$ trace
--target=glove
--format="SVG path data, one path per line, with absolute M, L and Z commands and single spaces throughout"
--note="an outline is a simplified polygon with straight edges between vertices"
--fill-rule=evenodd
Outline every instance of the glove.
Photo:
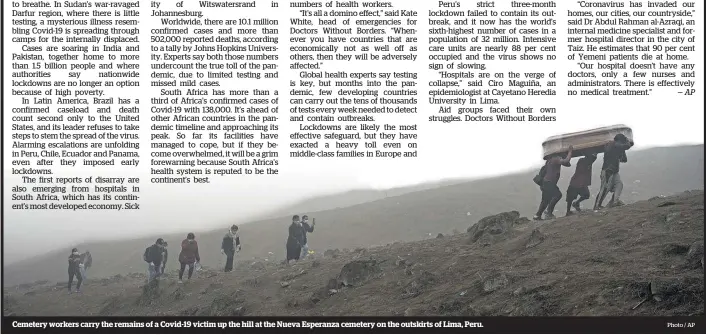
M 153 267 L 154 267 L 154 263 L 152 262 L 150 262 L 149 265 Z
M 221 254 L 225 254 L 224 250 L 222 248 L 221 250 Z
M 239 245 L 237 250 L 238 252 L 241 251 L 242 247 Z

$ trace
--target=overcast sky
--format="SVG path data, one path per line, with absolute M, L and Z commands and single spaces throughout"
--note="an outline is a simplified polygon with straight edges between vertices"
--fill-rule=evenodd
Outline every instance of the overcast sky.
M 568 69 L 579 70 L 575 61 L 567 61 L 566 46 L 558 45 L 557 62 L 486 62 L 489 71 L 544 72 L 557 71 L 557 98 L 502 98 L 500 106 L 524 106 L 557 108 L 557 122 L 534 123 L 431 123 L 426 120 L 439 109 L 427 104 L 427 82 L 439 78 L 428 66 L 427 42 L 422 42 L 416 63 L 368 62 L 324 62 L 322 67 L 328 71 L 390 72 L 413 71 L 418 72 L 419 114 L 377 117 L 378 123 L 419 125 L 419 157 L 415 159 L 380 160 L 366 159 L 287 159 L 288 136 L 298 125 L 287 123 L 291 106 L 288 102 L 289 79 L 298 79 L 298 73 L 289 69 L 287 57 L 280 57 L 280 79 L 265 81 L 243 80 L 222 82 L 230 88 L 260 88 L 279 89 L 280 105 L 280 176 L 236 177 L 213 178 L 209 185 L 149 185 L 149 137 L 150 97 L 159 96 L 159 89 L 149 87 L 148 75 L 143 74 L 142 87 L 106 90 L 106 96 L 141 98 L 141 164 L 135 168 L 107 170 L 74 168 L 68 169 L 54 168 L 55 176 L 120 176 L 141 178 L 141 210 L 116 212 L 18 211 L 11 209 L 11 187 L 22 183 L 17 176 L 9 175 L 11 160 L 11 108 L 19 106 L 20 97 L 12 96 L 10 77 L 5 76 L 4 125 L 5 155 L 4 178 L 5 204 L 3 242 L 6 261 L 93 239 L 115 239 L 143 234 L 204 230 L 243 222 L 281 206 L 316 195 L 356 188 L 386 188 L 448 178 L 491 176 L 519 171 L 541 163 L 542 141 L 548 136 L 617 124 L 625 124 L 633 129 L 637 148 L 703 143 L 703 50 L 697 46 L 698 54 L 689 54 L 692 63 L 696 64 L 696 94 L 692 96 L 678 94 L 683 88 L 655 86 L 651 97 L 565 97 Z M 279 47 L 287 50 L 289 37 L 287 22 L 283 19 Z M 142 38 L 143 69 L 147 69 L 149 56 L 147 38 Z M 426 15 L 422 9 L 420 41 L 427 41 Z M 5 46 L 8 55 L 20 49 L 7 38 Z M 566 41 L 565 28 L 556 33 L 559 41 Z M 698 32 L 696 44 L 703 47 L 703 34 Z M 95 74 L 84 72 L 81 78 L 95 78 Z M 11 73 L 10 61 L 4 64 L 6 73 Z M 10 20 L 5 20 L 5 31 L 10 31 Z M 254 17 L 266 15 L 254 12 Z M 149 26 L 141 30 L 147 34 Z M 64 77 L 64 71 L 56 76 Z

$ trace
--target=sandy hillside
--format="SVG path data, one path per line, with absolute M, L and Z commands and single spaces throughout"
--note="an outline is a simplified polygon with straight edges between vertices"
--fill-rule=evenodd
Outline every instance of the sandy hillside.
M 507 212 L 483 220 L 452 236 L 440 236 L 414 242 L 397 243 L 368 249 L 331 250 L 291 266 L 274 261 L 239 262 L 234 273 L 225 274 L 211 268 L 200 272 L 189 283 L 177 284 L 174 272 L 161 280 L 158 286 L 144 287 L 144 274 L 137 273 L 87 281 L 81 294 L 67 294 L 65 282 L 27 284 L 4 290 L 4 315 L 340 315 L 499 315 L 516 316 L 619 315 L 704 315 L 703 237 L 704 233 L 704 196 L 702 191 L 692 191 L 671 197 L 659 197 L 618 208 L 536 223 L 520 217 L 519 213 Z M 639 307 L 633 308 L 645 298 L 650 298 Z
M 540 199 L 540 191 L 531 180 L 536 170 L 523 173 L 470 181 L 447 181 L 383 191 L 361 190 L 307 199 L 284 210 L 272 210 L 282 216 L 241 225 L 242 251 L 237 257 L 241 260 L 283 259 L 288 224 L 292 214 L 307 213 L 318 220 L 316 230 L 309 238 L 310 247 L 318 252 L 336 248 L 367 248 L 400 241 L 415 241 L 433 237 L 440 233 L 448 235 L 455 231 L 462 232 L 471 224 L 486 216 L 507 211 L 518 211 L 523 216 L 531 217 Z M 660 195 L 670 195 L 688 190 L 703 189 L 703 145 L 644 149 L 629 153 L 629 162 L 621 167 L 621 174 L 625 185 L 622 199 L 628 203 L 644 200 Z M 160 236 L 170 242 L 168 268 L 175 269 L 178 265 L 179 244 L 187 232 L 118 241 L 94 242 L 77 245 L 80 250 L 90 250 L 94 259 L 91 276 L 95 278 L 110 277 L 116 274 L 145 271 L 141 253 Z M 70 248 L 51 252 L 16 264 L 5 264 L 3 271 L 4 285 L 14 285 L 42 280 L 57 281 L 66 280 L 66 261 Z M 201 232 L 200 222 L 193 222 L 200 248 L 203 265 L 217 268 L 220 260 L 220 244 L 227 226 L 214 231 Z M 564 193 L 574 168 L 563 168 L 560 188 Z M 600 156 L 594 167 L 592 193 L 596 192 L 602 160 Z M 562 201 L 557 207 L 557 214 L 562 215 L 565 209 Z

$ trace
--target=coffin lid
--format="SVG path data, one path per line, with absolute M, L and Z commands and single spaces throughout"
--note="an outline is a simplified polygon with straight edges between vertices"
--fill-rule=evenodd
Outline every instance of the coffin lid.
M 627 130 L 632 132 L 631 128 L 623 124 L 619 124 L 610 126 L 598 128 L 582 131 L 552 136 L 547 138 L 542 144 L 543 145 L 548 142 L 563 138 L 579 136 L 592 133 L 606 131 Z

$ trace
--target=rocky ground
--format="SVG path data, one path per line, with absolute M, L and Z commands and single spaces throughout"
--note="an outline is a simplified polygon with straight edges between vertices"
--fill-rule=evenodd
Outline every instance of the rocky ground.
M 521 217 L 518 212 L 508 212 L 485 218 L 462 232 L 415 242 L 399 243 L 367 249 L 329 250 L 293 265 L 270 261 L 241 262 L 231 274 L 207 268 L 199 271 L 191 281 L 179 285 L 173 271 L 155 285 L 145 286 L 144 274 L 117 275 L 106 279 L 87 280 L 80 294 L 67 294 L 65 282 L 25 284 L 4 289 L 3 315 L 260 315 L 416 315 L 529 316 L 704 315 L 703 237 L 704 233 L 704 196 L 701 190 L 666 198 L 659 197 L 618 208 L 536 223 Z
M 44 280 L 53 282 L 66 280 L 66 258 L 74 246 L 81 251 L 89 250 L 93 256 L 92 278 L 99 278 L 144 271 L 142 252 L 158 238 L 163 238 L 170 243 L 168 269 L 178 267 L 177 255 L 180 251 L 180 243 L 190 231 L 196 234 L 203 266 L 219 268 L 220 246 L 224 235 L 231 224 L 238 223 L 243 248 L 236 258 L 242 260 L 280 260 L 284 258 L 288 228 L 293 214 L 307 214 L 317 222 L 315 232 L 311 234 L 310 247 L 318 253 L 332 248 L 367 248 L 386 245 L 390 243 L 416 241 L 435 237 L 439 233 L 449 235 L 465 231 L 468 226 L 489 215 L 515 210 L 525 216 L 531 217 L 541 199 L 541 193 L 532 180 L 539 169 L 538 167 L 521 173 L 474 180 L 446 181 L 396 189 L 352 191 L 308 199 L 280 211 L 273 208 L 270 218 L 246 223 L 240 220 L 237 202 L 231 209 L 233 222 L 223 222 L 215 229 L 207 219 L 202 222 L 191 222 L 192 228 L 179 232 L 164 232 L 149 236 L 103 241 L 96 240 L 64 247 L 53 251 L 47 250 L 41 255 L 13 263 L 8 253 L 3 255 L 3 287 Z M 704 189 L 703 145 L 631 150 L 628 164 L 621 165 L 621 173 L 625 187 L 621 199 L 627 203 L 646 200 L 659 195 L 670 196 L 687 190 Z M 563 169 L 559 187 L 564 193 L 574 172 L 574 167 Z M 597 192 L 602 157 L 594 164 L 592 194 Z M 12 249 L 13 238 L 6 241 L 5 250 Z M 8 229 L 13 228 L 6 225 L 5 232 L 9 237 Z

